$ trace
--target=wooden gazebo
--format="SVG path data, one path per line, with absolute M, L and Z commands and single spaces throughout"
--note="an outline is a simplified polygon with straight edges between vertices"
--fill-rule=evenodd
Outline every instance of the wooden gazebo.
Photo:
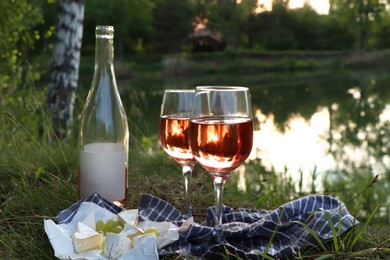
M 226 44 L 224 40 L 220 34 L 213 31 L 209 29 L 205 28 L 206 29 L 201 29 L 196 31 L 189 36 L 189 40 L 192 45 L 192 51 L 195 52 L 206 52 L 221 51 L 225 49 L 226 48 Z

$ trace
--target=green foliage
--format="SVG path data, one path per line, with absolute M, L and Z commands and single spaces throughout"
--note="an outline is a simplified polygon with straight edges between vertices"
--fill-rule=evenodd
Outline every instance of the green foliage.
M 115 39 L 114 41 L 116 53 L 119 57 L 125 55 L 128 51 L 132 52 L 137 51 L 143 51 L 146 45 L 151 39 L 153 16 L 154 3 L 150 0 L 137 1 L 129 0 L 118 0 L 114 1 L 98 0 L 92 1 L 85 1 L 85 7 L 83 43 L 83 49 L 84 53 L 93 53 L 95 42 L 95 27 L 98 25 L 103 25 L 105 24 L 114 26 L 115 34 Z
M 290 30 L 282 28 L 279 28 L 267 33 L 267 39 L 263 47 L 267 50 L 277 51 L 284 50 L 292 50 L 297 49 L 297 44 L 294 33 Z
M 213 1 L 198 3 L 203 6 L 202 10 L 203 10 L 202 14 L 206 17 L 208 21 L 207 26 L 212 29 L 221 33 L 227 43 L 227 47 L 228 51 L 234 52 L 238 49 L 239 45 L 244 45 L 247 41 L 245 36 L 249 31 L 249 22 L 253 9 L 256 4 L 256 0 L 245 0 L 238 3 L 235 1 L 223 0 L 221 1 Z
M 267 50 L 341 50 L 350 49 L 354 43 L 354 36 L 347 27 L 344 26 L 340 20 L 335 19 L 331 16 L 319 15 L 309 6 L 294 10 L 288 10 L 284 4 L 274 4 L 274 10 L 267 12 L 262 12 L 253 17 L 251 27 L 253 42 L 256 48 L 263 48 Z
M 321 34 L 317 40 L 319 43 L 318 49 L 334 50 L 351 50 L 355 45 L 355 34 L 346 26 L 336 18 L 331 16 L 324 16 L 320 19 L 324 20 L 320 25 Z
M 320 44 L 322 39 L 322 33 L 321 28 L 325 23 L 323 17 L 318 15 L 312 8 L 308 6 L 304 6 L 303 8 L 291 11 L 294 15 L 296 20 L 296 25 L 294 30 L 296 38 L 299 43 L 298 49 L 307 50 L 315 50 L 322 49 Z
M 8 0 L 0 1 L 0 57 L 1 61 L 0 66 L 0 91 L 4 94 L 11 92 L 22 82 L 22 75 L 27 73 L 26 65 L 22 62 L 27 56 L 29 51 L 34 46 L 34 42 L 40 37 L 38 31 L 34 30 L 35 25 L 43 22 L 41 10 L 38 6 L 35 5 L 35 1 L 19 0 L 12 1 Z M 1 99 L 7 99 L 5 95 Z M 2 101 L 6 102 L 7 100 Z
M 82 53 L 93 55 L 95 41 L 94 34 L 95 26 L 99 24 L 109 24 L 115 26 L 115 46 L 117 56 L 124 57 L 128 54 L 151 52 L 158 52 L 162 54 L 184 52 L 189 50 L 187 40 L 197 22 L 201 21 L 209 28 L 221 34 L 223 39 L 228 43 L 228 50 L 237 51 L 244 49 L 268 50 L 349 50 L 358 46 L 367 40 L 367 48 L 387 48 L 388 37 L 386 33 L 388 25 L 388 15 L 384 8 L 385 1 L 339 0 L 331 1 L 330 15 L 319 15 L 308 5 L 298 9 L 289 9 L 286 1 L 273 1 L 273 10 L 255 14 L 257 0 L 245 0 L 238 2 L 227 0 L 220 1 L 188 0 L 183 1 L 175 0 L 147 0 L 143 1 L 121 0 L 113 1 L 95 0 L 85 2 L 85 11 Z M 38 10 L 42 17 L 39 24 L 31 18 L 38 12 L 28 12 L 26 24 L 36 32 L 30 35 L 40 38 L 35 45 L 36 49 L 35 53 L 47 52 L 51 47 L 55 28 L 57 9 L 56 1 L 35 0 L 31 10 Z M 17 12 L 22 12 L 26 7 L 18 8 L 14 7 Z M 8 6 L 8 0 L 0 5 Z
M 192 21 L 194 17 L 194 9 L 190 0 L 156 0 L 155 3 L 156 4 L 154 12 L 154 31 L 152 49 L 159 53 L 176 52 L 180 52 L 182 47 L 186 44 L 187 37 L 193 32 Z
M 373 36 L 374 36 L 370 42 L 369 40 L 369 44 L 371 44 L 373 48 L 380 49 L 389 49 L 390 47 L 390 14 L 388 13 L 384 16 L 383 16 L 381 20 L 373 25 Z
M 324 182 L 325 192 L 333 194 L 341 199 L 345 198 L 346 203 L 356 217 L 361 220 L 366 220 L 370 216 L 373 220 L 375 223 L 379 223 L 389 221 L 386 217 L 390 213 L 389 210 L 390 206 L 388 200 L 387 187 L 390 179 L 388 171 L 383 177 L 374 176 L 366 172 L 357 172 L 349 174 L 341 173 L 336 174 L 334 173 L 329 173 Z M 378 214 L 371 216 L 370 213 L 374 211 L 378 206 L 379 208 Z M 354 181 L 350 180 L 353 175 Z M 355 199 L 356 197 L 360 198 L 359 200 Z M 363 198 L 372 198 L 368 200 Z
M 350 27 L 358 36 L 359 48 L 365 50 L 367 46 L 367 38 L 370 34 L 372 30 L 372 24 L 380 20 L 380 19 L 385 13 L 386 9 L 386 5 L 390 3 L 388 0 L 383 1 L 373 0 L 330 0 L 330 15 L 336 17 L 342 21 L 345 25 Z
M 43 110 L 46 95 L 44 91 L 35 89 L 33 77 L 29 76 L 19 81 L 26 81 L 24 88 L 17 87 L 12 95 L 5 95 L 0 108 L 0 192 L 0 255 L 7 259 L 21 259 L 27 257 L 35 259 L 51 259 L 53 255 L 49 242 L 43 232 L 43 219 L 51 216 L 73 202 L 73 198 L 77 193 L 74 183 L 75 170 L 72 165 L 76 164 L 77 153 L 75 151 L 73 142 L 52 144 L 48 143 L 45 135 L 50 129 L 49 121 Z

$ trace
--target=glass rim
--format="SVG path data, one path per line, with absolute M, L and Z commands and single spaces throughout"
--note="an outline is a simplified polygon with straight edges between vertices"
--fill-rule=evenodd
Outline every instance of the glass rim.
M 221 85 L 211 86 L 203 85 L 205 86 L 198 86 L 194 89 L 199 90 L 209 90 L 226 91 L 234 91 L 236 90 L 249 91 L 249 89 L 248 87 L 240 86 L 225 86 Z
M 195 89 L 165 89 L 164 92 L 180 93 L 181 92 L 188 92 L 190 93 L 195 92 Z
M 95 29 L 105 30 L 110 31 L 114 31 L 114 26 L 110 25 L 96 25 Z
M 108 25 L 97 25 L 95 28 L 95 35 L 96 39 L 113 39 L 114 37 L 114 26 Z

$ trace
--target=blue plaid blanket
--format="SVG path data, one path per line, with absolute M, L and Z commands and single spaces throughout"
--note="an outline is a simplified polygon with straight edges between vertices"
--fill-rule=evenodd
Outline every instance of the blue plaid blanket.
M 332 222 L 336 230 L 340 229 L 342 233 L 357 225 L 358 221 L 349 213 L 344 203 L 332 197 L 323 195 L 314 195 L 301 198 L 285 204 L 274 210 L 265 210 L 243 209 L 234 210 L 227 206 L 223 206 L 223 232 L 226 242 L 220 245 L 216 240 L 216 235 L 213 227 L 215 223 L 215 207 L 209 208 L 206 220 L 201 224 L 194 223 L 185 231 L 180 233 L 179 240 L 159 250 L 159 254 L 176 253 L 199 257 L 203 259 L 221 259 L 228 254 L 244 259 L 262 259 L 264 252 L 271 257 L 284 258 L 291 258 L 300 250 L 307 246 L 315 246 L 319 243 L 311 234 L 309 230 L 314 232 L 318 238 L 324 241 L 331 239 L 333 235 L 331 226 Z M 142 194 L 139 205 L 139 220 L 162 221 L 170 221 L 180 226 L 182 214 L 172 205 L 157 197 L 147 194 Z M 70 222 L 80 205 L 84 201 L 94 202 L 116 214 L 124 209 L 113 204 L 97 194 L 93 194 L 85 199 L 79 201 L 68 208 L 60 212 L 54 220 L 57 224 Z

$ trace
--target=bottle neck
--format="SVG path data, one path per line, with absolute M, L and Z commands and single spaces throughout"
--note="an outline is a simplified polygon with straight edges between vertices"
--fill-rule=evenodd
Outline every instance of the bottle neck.
M 113 38 L 111 37 L 98 37 L 96 38 L 95 57 L 95 66 L 111 66 L 113 63 L 114 52 L 113 43 Z

